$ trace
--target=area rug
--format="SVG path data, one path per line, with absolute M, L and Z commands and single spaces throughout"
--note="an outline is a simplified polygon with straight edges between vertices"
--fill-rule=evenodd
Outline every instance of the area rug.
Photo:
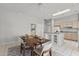
M 16 46 L 14 47 L 8 48 L 8 56 L 22 56 L 22 54 L 20 52 L 20 46 Z M 31 56 L 31 51 L 30 50 L 26 50 L 25 52 L 25 56 Z

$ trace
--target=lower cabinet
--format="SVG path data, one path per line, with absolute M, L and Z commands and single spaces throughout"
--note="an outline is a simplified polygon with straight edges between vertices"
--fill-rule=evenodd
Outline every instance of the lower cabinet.
M 77 33 L 65 33 L 64 36 L 65 39 L 70 40 L 76 41 L 78 38 L 78 37 Z

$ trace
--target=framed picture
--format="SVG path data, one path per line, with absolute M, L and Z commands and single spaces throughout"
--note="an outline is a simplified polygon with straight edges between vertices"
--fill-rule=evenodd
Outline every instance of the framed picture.
M 31 28 L 34 29 L 36 28 L 36 24 L 31 24 Z
M 31 24 L 31 32 L 34 36 L 36 33 L 36 24 Z

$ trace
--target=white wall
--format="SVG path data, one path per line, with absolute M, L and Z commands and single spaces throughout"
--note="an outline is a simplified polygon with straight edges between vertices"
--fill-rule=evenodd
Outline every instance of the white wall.
M 18 40 L 16 38 L 16 36 L 18 36 L 26 34 L 30 34 L 31 30 L 30 32 L 30 28 L 31 26 L 29 25 L 33 23 L 36 24 L 37 28 L 36 29 L 37 33 L 36 31 L 37 34 L 42 36 L 43 35 L 42 28 L 43 30 L 42 24 L 43 26 L 42 20 L 40 20 L 40 18 L 35 16 L 35 14 L 37 15 L 39 14 L 35 13 L 35 12 L 37 11 L 33 9 L 32 11 L 32 8 L 28 10 L 28 13 L 30 14 L 28 14 L 25 12 L 19 11 L 21 9 L 15 8 L 16 6 L 15 7 L 11 6 L 1 6 L 0 4 L 0 43 L 9 42 Z M 10 9 L 12 8 L 15 10 Z M 32 15 L 28 15 L 31 14 L 34 14 Z M 27 11 L 27 7 L 26 10 Z M 17 11 L 15 11 L 16 9 Z M 30 11 L 31 9 L 31 13 Z
M 77 8 L 78 6 L 77 4 L 75 8 L 75 6 L 72 8 L 73 4 L 57 4 L 59 3 L 55 4 L 41 4 L 43 5 L 33 4 L 34 3 L 30 4 L 29 3 L 27 4 L 0 4 L 0 42 L 2 42 L 3 40 L 3 42 L 15 40 L 14 37 L 20 35 L 24 35 L 26 33 L 30 33 L 30 24 L 32 23 L 36 23 L 37 25 L 37 34 L 39 35 L 43 35 L 43 19 L 48 19 L 52 18 L 52 14 L 57 12 L 58 11 L 63 10 L 69 8 L 71 8 L 72 10 Z M 71 11 L 69 15 L 72 14 Z

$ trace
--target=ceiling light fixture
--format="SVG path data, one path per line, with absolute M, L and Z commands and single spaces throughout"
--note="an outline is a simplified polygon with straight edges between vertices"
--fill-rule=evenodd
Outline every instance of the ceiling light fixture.
M 53 16 L 61 15 L 62 14 L 70 11 L 72 9 L 66 9 L 64 10 L 53 14 Z

